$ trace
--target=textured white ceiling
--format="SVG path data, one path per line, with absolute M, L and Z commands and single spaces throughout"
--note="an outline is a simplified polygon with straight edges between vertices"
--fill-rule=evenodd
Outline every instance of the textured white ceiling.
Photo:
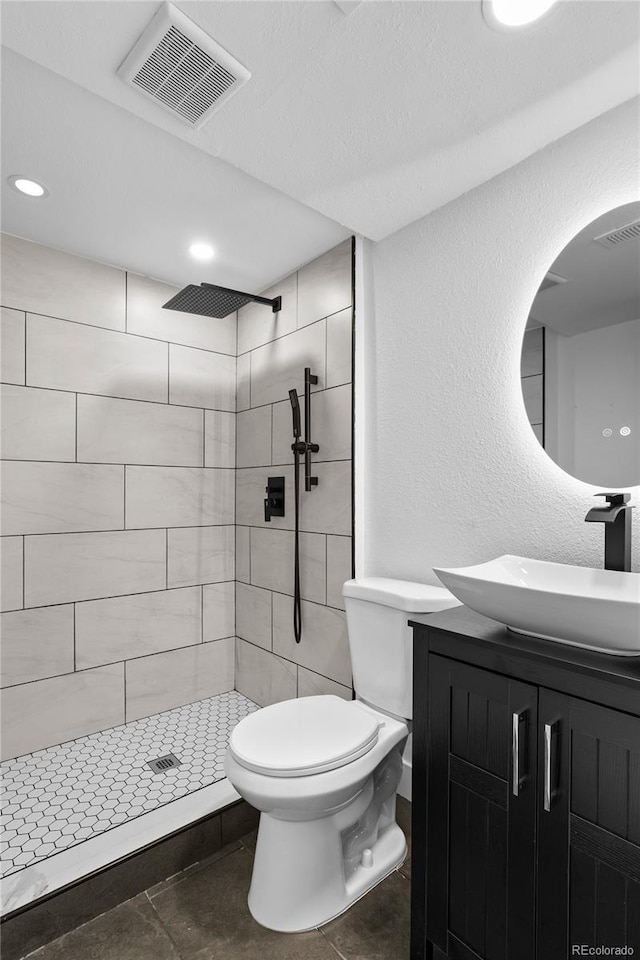
M 188 180 L 194 190 L 202 174 L 202 154 L 217 158 L 357 232 L 378 240 L 479 184 L 636 93 L 638 88 L 638 4 L 633 0 L 561 0 L 545 19 L 527 30 L 505 33 L 489 30 L 482 17 L 480 0 L 365 0 L 345 15 L 333 0 L 256 0 L 178 1 L 177 6 L 252 71 L 252 78 L 201 130 L 193 131 L 126 86 L 115 74 L 118 66 L 159 6 L 154 2 L 46 2 L 17 0 L 2 4 L 2 42 L 23 56 L 135 115 L 127 147 L 133 167 L 146 166 L 152 125 L 195 149 L 181 156 L 180 180 Z M 101 138 L 104 107 L 96 102 L 93 117 L 88 109 L 82 115 L 85 139 Z M 50 123 L 48 152 L 63 154 L 66 122 L 60 122 L 58 134 Z M 5 97 L 5 110 L 31 112 L 28 104 L 15 105 Z M 283 229 L 274 223 L 271 243 L 283 242 Z M 142 218 L 154 223 L 156 215 L 147 203 Z
M 149 123 L 5 49 L 2 61 L 2 229 L 7 232 L 176 284 L 207 281 L 255 293 L 340 242 L 350 232 L 320 214 Z M 28 199 L 6 185 L 6 176 L 17 173 L 40 179 L 51 192 L 45 200 Z M 217 251 L 214 261 L 197 264 L 186 251 L 193 240 L 208 240 Z

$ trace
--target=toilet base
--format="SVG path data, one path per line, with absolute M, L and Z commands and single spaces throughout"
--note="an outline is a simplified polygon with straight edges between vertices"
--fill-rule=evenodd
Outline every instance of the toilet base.
M 357 865 L 345 882 L 341 834 L 333 816 L 314 821 L 295 822 L 278 820 L 262 813 L 248 903 L 253 918 L 264 927 L 280 932 L 299 932 L 314 929 L 336 918 L 398 867 L 405 859 L 407 848 L 404 834 L 394 821 L 381 830 L 371 850 L 371 865 Z

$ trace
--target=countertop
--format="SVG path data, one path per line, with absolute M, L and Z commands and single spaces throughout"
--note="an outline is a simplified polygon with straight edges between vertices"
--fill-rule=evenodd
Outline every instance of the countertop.
M 497 672 L 515 676 L 525 681 L 565 691 L 570 694 L 596 700 L 616 708 L 640 715 L 640 657 L 625 657 L 596 653 L 570 645 L 512 633 L 506 626 L 483 616 L 462 605 L 430 616 L 425 623 L 408 622 L 414 629 L 414 643 L 428 642 L 430 652 L 460 660 Z

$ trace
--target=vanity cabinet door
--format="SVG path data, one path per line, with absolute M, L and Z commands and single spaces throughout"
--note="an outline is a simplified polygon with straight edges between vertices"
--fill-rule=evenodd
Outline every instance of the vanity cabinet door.
M 538 960 L 563 960 L 574 955 L 574 946 L 633 947 L 635 957 L 640 953 L 640 718 L 540 688 L 539 714 L 538 915 Z
M 427 709 L 428 763 L 427 806 L 428 810 L 426 912 L 427 938 L 453 960 L 535 960 L 535 901 L 537 741 L 537 687 L 433 654 L 429 656 Z M 415 716 L 417 728 L 422 720 Z

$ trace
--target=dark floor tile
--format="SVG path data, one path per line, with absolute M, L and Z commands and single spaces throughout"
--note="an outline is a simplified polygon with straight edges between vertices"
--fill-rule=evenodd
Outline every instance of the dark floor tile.
M 396 819 L 406 838 L 408 849 L 407 857 L 403 864 L 398 868 L 401 873 L 410 880 L 411 874 L 411 845 L 412 807 L 411 803 L 402 797 L 398 796 L 396 804 Z
M 193 960 L 344 960 L 318 930 L 302 934 L 277 934 L 272 931 L 264 931 L 257 938 L 250 940 L 235 940 L 227 945 L 218 943 L 208 946 L 196 954 Z
M 218 850 L 221 845 L 221 817 L 217 815 L 201 821 L 98 873 L 3 922 L 1 930 L 2 948 L 2 960 L 16 960 L 124 902 L 129 900 L 146 889 Z
M 301 934 L 279 934 L 262 927 L 254 921 L 249 912 L 247 902 L 253 859 L 246 850 L 242 849 L 203 869 L 186 875 L 184 880 L 154 897 L 154 906 L 165 928 L 176 944 L 184 960 L 288 960 L 337 960 L 335 952 L 318 931 Z
M 76 930 L 41 948 L 31 955 L 30 960 L 180 960 L 179 954 L 163 928 L 145 894 L 122 904 Z
M 412 808 L 411 803 L 404 798 L 398 795 L 396 799 L 396 820 L 406 837 L 408 845 L 410 846 L 411 838 Z
M 254 830 L 240 838 L 241 845 L 251 853 L 255 854 L 257 839 L 257 835 L 258 831 Z
M 321 928 L 323 934 L 346 960 L 409 960 L 410 911 L 410 882 L 398 872 L 394 872 L 349 909 L 345 914 Z

